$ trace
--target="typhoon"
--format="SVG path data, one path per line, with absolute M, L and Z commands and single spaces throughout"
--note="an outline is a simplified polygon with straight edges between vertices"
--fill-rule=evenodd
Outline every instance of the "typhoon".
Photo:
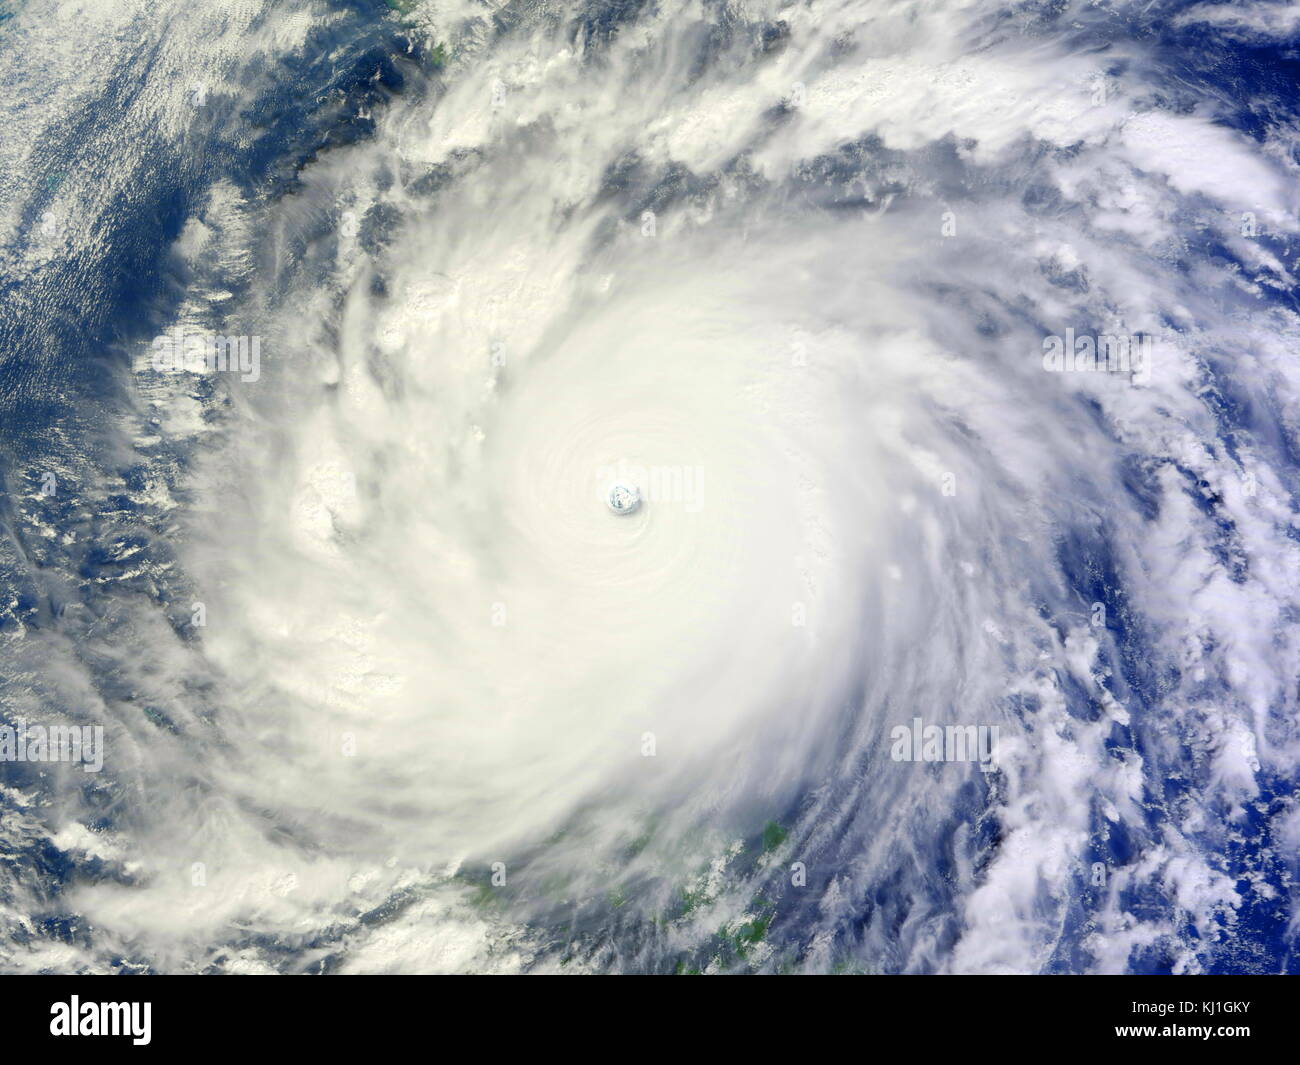
M 0 972 L 23 973 L 1267 973 L 1296 971 L 1300 858 L 1300 316 L 1295 301 L 1300 161 L 1295 9 L 1261 0 L 211 0 L 24 0 L 0 14 L 0 722 L 10 735 L 94 736 L 91 753 L 0 756 Z

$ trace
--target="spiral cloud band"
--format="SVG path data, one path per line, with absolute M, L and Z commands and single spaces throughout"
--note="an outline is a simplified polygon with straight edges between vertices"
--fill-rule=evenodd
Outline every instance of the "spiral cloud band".
M 5 23 L 6 116 L 0 316 L 0 723 L 101 731 L 99 773 L 56 758 L 0 763 L 0 969 L 20 972 L 1267 972 L 1295 965 L 1300 551 L 1297 542 L 1296 122 L 1266 58 L 1290 30 L 1276 4 L 846 0 L 623 3 L 144 3 L 32 1 Z M 1226 74 L 1213 50 L 1255 57 L 1253 69 Z

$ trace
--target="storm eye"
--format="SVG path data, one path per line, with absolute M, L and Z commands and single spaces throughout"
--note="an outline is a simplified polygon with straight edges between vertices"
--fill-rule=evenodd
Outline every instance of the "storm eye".
M 610 509 L 619 514 L 627 514 L 633 512 L 639 507 L 641 499 L 639 488 L 634 485 L 623 483 L 617 483 L 611 486 L 607 495 L 607 501 Z

